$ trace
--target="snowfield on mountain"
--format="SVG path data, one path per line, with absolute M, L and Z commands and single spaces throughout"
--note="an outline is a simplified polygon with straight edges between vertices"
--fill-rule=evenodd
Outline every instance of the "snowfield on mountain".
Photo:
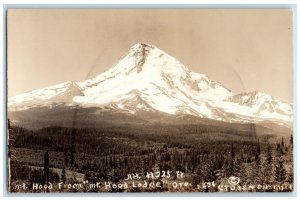
M 259 92 L 252 92 L 239 94 L 235 94 L 217 82 L 210 80 L 206 75 L 191 71 L 179 61 L 153 45 L 138 43 L 131 47 L 128 53 L 119 61 L 117 65 L 94 78 L 79 82 L 70 81 L 45 88 L 35 90 L 31 92 L 18 95 L 8 99 L 8 111 L 21 111 L 36 107 L 74 106 L 81 108 L 97 107 L 98 108 L 109 108 L 132 114 L 142 111 L 162 112 L 173 115 L 187 114 L 202 118 L 206 118 L 228 122 L 257 122 L 266 120 L 289 123 L 293 121 L 293 108 L 292 104 L 283 102 L 272 97 L 271 95 Z

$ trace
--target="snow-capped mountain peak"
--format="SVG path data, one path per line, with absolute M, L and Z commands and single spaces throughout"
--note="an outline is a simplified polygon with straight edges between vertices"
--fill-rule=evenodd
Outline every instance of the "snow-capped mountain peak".
M 155 79 L 160 77 L 162 73 L 166 73 L 180 76 L 180 75 L 184 76 L 189 70 L 182 64 L 177 60 L 158 48 L 153 45 L 148 45 L 141 43 L 137 43 L 131 47 L 127 54 L 113 67 L 96 77 L 85 81 L 79 84 L 84 89 L 89 87 L 94 86 L 98 83 L 118 77 L 119 78 L 126 76 L 131 76 L 139 74 L 148 74 L 143 78 L 153 79 L 154 82 Z
M 77 105 L 83 107 L 100 107 L 111 108 L 114 110 L 127 111 L 133 114 L 137 110 L 152 111 L 157 111 L 175 115 L 180 114 L 187 114 L 224 121 L 237 122 L 258 121 L 266 119 L 285 121 L 292 121 L 293 113 L 291 104 L 285 103 L 275 99 L 270 95 L 258 92 L 254 92 L 235 95 L 221 84 L 211 80 L 205 75 L 191 71 L 179 61 L 162 50 L 153 45 L 138 43 L 131 47 L 125 56 L 114 66 L 108 70 L 94 78 L 79 82 L 67 82 L 50 87 L 32 91 L 9 99 L 8 104 L 9 110 L 25 109 L 38 106 L 52 106 L 58 103 L 66 105 Z

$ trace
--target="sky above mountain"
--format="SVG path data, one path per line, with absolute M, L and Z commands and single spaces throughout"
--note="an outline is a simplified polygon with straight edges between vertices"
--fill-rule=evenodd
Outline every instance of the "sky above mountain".
M 206 74 L 213 80 L 220 82 L 235 93 L 257 91 L 266 92 L 283 101 L 292 102 L 292 91 L 293 87 L 292 74 L 292 13 L 287 10 L 146 10 L 26 10 L 9 10 L 8 15 L 8 97 L 36 89 L 60 83 L 67 80 L 80 81 L 94 77 L 115 65 L 133 44 L 140 42 L 153 44 L 175 57 L 192 71 Z

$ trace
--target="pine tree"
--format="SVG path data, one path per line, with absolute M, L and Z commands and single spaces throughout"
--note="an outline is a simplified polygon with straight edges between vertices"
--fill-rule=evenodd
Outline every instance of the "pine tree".
M 49 156 L 48 149 L 45 153 L 44 158 L 44 181 L 43 179 L 44 184 L 47 184 L 49 181 Z
M 91 168 L 91 163 L 90 165 L 89 161 L 87 161 L 84 166 L 84 170 L 85 180 L 89 180 L 94 178 L 91 177 L 91 170 L 90 172 Z
M 281 149 L 281 145 L 278 141 L 276 144 L 276 149 L 277 151 Z
M 283 137 L 280 143 L 279 141 L 277 144 L 276 153 L 277 157 L 279 157 L 279 158 L 283 156 L 284 154 L 284 146 Z
M 216 178 L 215 171 L 216 169 L 214 165 L 211 161 L 212 160 L 209 160 L 204 162 L 202 167 L 203 179 L 205 181 L 215 181 L 217 177 Z
M 141 157 L 139 164 L 139 168 L 140 174 L 141 172 L 144 176 L 145 170 L 145 162 L 143 157 Z
M 65 166 L 67 166 L 69 162 L 68 156 L 68 152 L 66 148 L 65 147 L 64 154 L 64 160 Z
M 61 178 L 61 182 L 65 183 L 66 181 L 66 173 L 65 168 L 62 169 Z
M 73 151 L 71 149 L 70 156 L 70 162 L 71 168 L 74 164 L 74 158 Z
M 272 154 L 272 149 L 270 145 L 268 145 L 267 150 L 267 154 L 266 152 L 267 158 L 267 164 L 269 164 L 270 165 L 273 159 Z
M 78 110 L 78 109 L 76 106 L 74 113 L 74 119 L 70 135 L 71 140 L 70 138 L 71 145 L 70 143 L 70 163 L 71 167 L 75 166 L 75 160 L 74 155 L 76 150 L 75 143 L 75 137 L 76 131 L 75 127 L 77 114 Z
M 281 148 L 283 149 L 285 145 L 283 136 L 281 142 Z
M 250 132 L 252 137 L 255 138 L 256 138 L 256 128 L 255 124 L 251 124 L 250 127 Z
M 237 177 L 241 177 L 241 170 L 242 172 L 241 167 L 241 162 L 240 161 L 242 160 L 235 159 L 233 163 L 233 175 Z
M 225 172 L 225 177 L 228 177 L 233 176 L 234 170 L 233 165 L 233 161 L 231 159 L 227 159 L 224 164 L 223 166 L 224 174 Z
M 254 174 L 255 178 L 254 180 L 258 183 L 261 183 L 262 178 L 261 177 L 262 167 L 262 163 L 260 155 L 256 155 L 257 159 L 256 157 L 255 164 L 255 170 Z
M 287 183 L 288 181 L 291 185 L 294 181 L 294 176 L 293 172 L 291 172 L 287 174 L 286 177 Z
M 234 151 L 233 144 L 231 144 L 231 159 L 234 160 L 235 158 L 235 152 Z
M 160 169 L 161 160 L 160 155 L 158 155 L 155 157 L 155 161 L 153 167 L 151 168 L 152 172 L 155 172 L 153 173 L 158 172 L 162 169 Z
M 203 179 L 203 169 L 201 165 L 201 162 L 194 164 L 196 165 L 195 170 L 195 174 L 196 174 L 193 180 L 194 184 L 196 184 L 200 183 Z
M 86 158 L 86 152 L 84 152 L 83 155 L 83 159 L 85 162 Z
M 276 181 L 281 182 L 283 182 L 285 180 L 286 176 L 286 170 L 284 169 L 283 160 L 281 159 L 279 159 L 275 167 L 275 177 Z
M 258 140 L 256 146 L 255 158 L 256 162 L 258 160 L 261 153 L 261 151 L 259 139 Z

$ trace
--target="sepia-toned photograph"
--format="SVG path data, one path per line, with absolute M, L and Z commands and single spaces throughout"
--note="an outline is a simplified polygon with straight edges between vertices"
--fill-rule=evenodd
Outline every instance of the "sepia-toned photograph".
M 63 193 L 67 192 L 100 193 L 131 192 L 141 193 L 148 192 L 294 192 L 293 129 L 294 125 L 293 92 L 293 52 L 293 9 L 225 9 L 8 9 L 6 18 L 7 66 L 7 191 L 13 193 Z

